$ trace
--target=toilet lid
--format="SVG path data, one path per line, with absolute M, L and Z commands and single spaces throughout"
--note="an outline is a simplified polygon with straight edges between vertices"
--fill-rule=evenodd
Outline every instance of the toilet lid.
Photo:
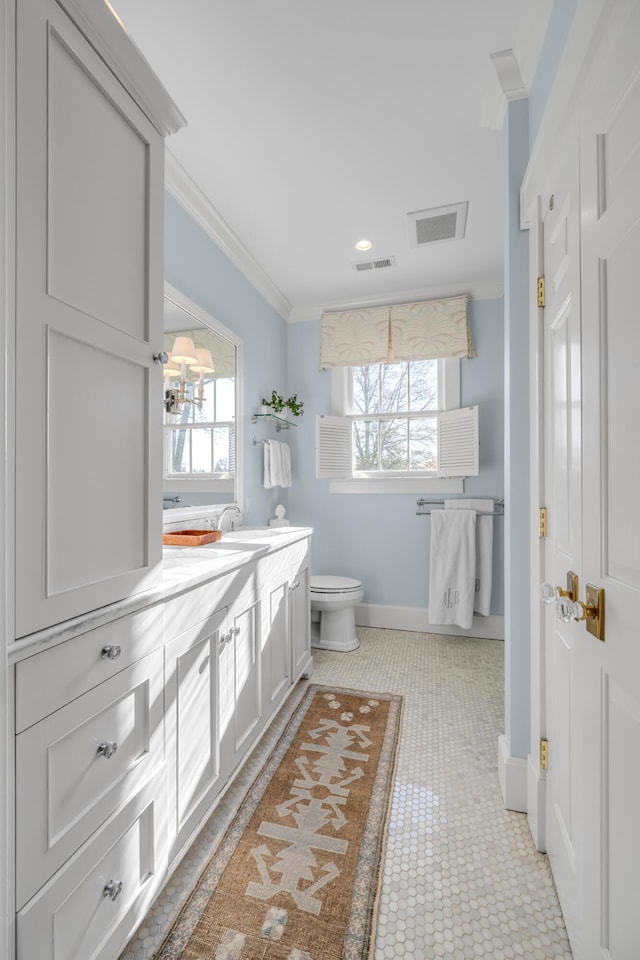
M 343 577 L 318 575 L 320 576 L 311 576 L 310 581 L 310 590 L 317 592 L 337 592 L 357 589 L 361 588 L 362 584 L 359 580 Z

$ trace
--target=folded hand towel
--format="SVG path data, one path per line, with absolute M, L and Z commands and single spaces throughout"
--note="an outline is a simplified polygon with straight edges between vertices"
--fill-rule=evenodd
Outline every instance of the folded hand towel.
M 276 486 L 287 487 L 291 486 L 291 462 L 289 445 L 278 441 L 269 440 L 264 442 L 264 488 L 271 488 Z
M 455 624 L 467 630 L 472 627 L 475 588 L 476 530 L 476 513 L 470 510 L 432 510 L 431 517 L 430 576 L 429 595 L 429 622 L 433 624 Z
M 489 616 L 491 607 L 493 550 L 493 516 L 487 515 L 478 515 L 476 522 L 476 578 L 474 611 L 483 616 Z M 494 501 L 490 499 L 459 499 L 445 500 L 445 509 L 464 509 L 473 510 L 480 514 L 494 514 Z

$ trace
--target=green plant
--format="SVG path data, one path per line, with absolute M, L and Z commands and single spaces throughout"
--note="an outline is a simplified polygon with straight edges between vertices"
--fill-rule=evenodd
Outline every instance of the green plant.
M 303 405 L 304 407 L 304 401 L 299 401 L 297 395 L 294 394 L 289 398 L 285 401 L 284 405 L 290 410 L 293 416 L 300 416 L 304 414 Z
M 262 398 L 261 405 L 269 406 L 277 413 L 281 412 L 286 404 L 282 396 L 278 394 L 274 389 L 270 399 Z

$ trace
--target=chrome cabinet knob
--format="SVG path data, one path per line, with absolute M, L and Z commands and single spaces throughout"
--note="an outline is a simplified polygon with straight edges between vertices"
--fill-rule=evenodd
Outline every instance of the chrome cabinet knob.
M 123 888 L 123 882 L 111 880 L 103 887 L 103 897 L 107 897 L 114 902 L 120 894 Z
M 296 580 L 291 583 L 290 589 L 293 590 L 297 589 L 300 585 L 300 581 L 296 579 Z
M 116 741 L 103 741 L 98 745 L 97 752 L 97 756 L 106 759 L 111 759 L 113 755 L 117 752 L 118 746 Z
M 105 659 L 114 660 L 118 659 L 121 654 L 121 646 L 115 644 L 113 645 L 105 645 L 101 652 L 101 657 Z
M 163 351 L 153 354 L 153 359 L 155 363 L 162 363 L 163 365 L 168 363 L 169 357 L 167 353 Z

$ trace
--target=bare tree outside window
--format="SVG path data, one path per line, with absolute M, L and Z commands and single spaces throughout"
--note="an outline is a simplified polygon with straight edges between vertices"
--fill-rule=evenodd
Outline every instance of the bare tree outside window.
M 438 408 L 438 363 L 432 360 L 387 364 L 376 364 L 351 368 L 352 380 L 353 449 L 353 473 L 393 474 L 436 471 L 437 467 L 436 453 L 437 435 L 436 418 L 432 415 Z

